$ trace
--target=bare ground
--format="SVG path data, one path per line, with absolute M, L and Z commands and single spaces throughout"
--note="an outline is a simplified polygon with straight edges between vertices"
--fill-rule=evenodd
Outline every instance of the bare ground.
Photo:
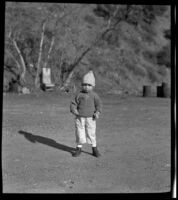
M 72 153 L 75 148 L 74 124 L 73 117 L 69 112 L 69 104 L 72 97 L 69 95 L 62 95 L 51 92 L 38 95 L 34 94 L 26 95 L 7 94 L 3 96 L 3 115 L 2 138 L 2 157 L 3 193 L 122 193 L 165 192 L 170 191 L 170 99 L 160 98 L 146 98 L 136 97 L 122 98 L 118 96 L 102 96 L 103 104 L 103 112 L 101 117 L 97 122 L 97 138 L 99 150 L 102 155 L 100 158 L 96 158 L 91 155 L 91 148 L 88 144 L 83 147 L 83 151 L 80 157 L 76 158 L 72 157 Z

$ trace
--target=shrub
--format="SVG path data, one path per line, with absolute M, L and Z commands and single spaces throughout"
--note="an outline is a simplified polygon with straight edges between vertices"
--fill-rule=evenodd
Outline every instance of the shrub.
M 167 39 L 171 39 L 171 31 L 172 30 L 168 29 L 164 31 L 164 37 Z
M 84 18 L 84 20 L 88 23 L 92 25 L 95 25 L 96 23 L 95 19 L 91 16 L 90 15 L 86 15 Z
M 167 71 L 165 66 L 163 65 L 159 65 L 158 68 L 158 72 L 161 76 L 165 77 L 167 75 Z
M 156 64 L 157 63 L 157 59 L 155 53 L 156 52 L 150 51 L 143 51 L 142 54 L 145 60 L 153 64 Z
M 146 69 L 147 69 L 148 76 L 152 83 L 153 81 L 153 83 L 159 81 L 159 78 L 157 73 L 155 69 L 151 67 L 147 67 Z
M 107 44 L 113 46 L 117 46 L 119 43 L 119 37 L 117 31 L 109 31 L 108 33 L 104 35 L 103 40 L 107 42 Z
M 171 60 L 170 56 L 171 58 L 170 51 L 170 45 L 163 47 L 161 51 L 158 52 L 156 56 L 157 60 L 157 64 L 160 65 L 164 65 L 169 68 L 170 68 L 171 64 Z
M 146 73 L 144 69 L 145 68 L 142 68 L 137 64 L 126 63 L 125 66 L 128 70 L 132 71 L 135 75 L 144 76 L 146 75 Z

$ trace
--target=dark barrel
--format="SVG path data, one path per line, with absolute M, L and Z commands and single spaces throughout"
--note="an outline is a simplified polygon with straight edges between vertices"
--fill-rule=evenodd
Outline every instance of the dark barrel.
M 151 91 L 151 86 L 143 86 L 143 97 L 150 97 L 152 92 Z
M 157 86 L 157 97 L 163 97 L 163 93 L 162 86 Z
M 168 83 L 163 82 L 162 85 L 162 97 L 168 98 L 169 96 L 170 98 L 170 89 L 168 85 Z
M 157 97 L 161 97 L 166 98 L 170 97 L 170 88 L 167 83 L 163 82 L 161 86 L 157 86 Z

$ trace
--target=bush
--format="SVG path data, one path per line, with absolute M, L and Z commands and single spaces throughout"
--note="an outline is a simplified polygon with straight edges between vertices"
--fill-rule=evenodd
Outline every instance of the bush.
M 157 73 L 156 70 L 151 67 L 147 67 L 146 69 L 147 69 L 148 76 L 152 83 L 153 81 L 153 83 L 159 81 L 159 78 Z
M 84 20 L 88 23 L 92 25 L 95 25 L 96 23 L 95 19 L 91 16 L 90 15 L 86 15 L 84 18 Z
M 170 67 L 171 58 L 170 57 L 170 46 L 166 46 L 164 47 L 158 52 L 149 51 L 145 51 L 142 53 L 144 58 L 144 59 L 153 64 L 164 65 L 167 67 Z
M 167 75 L 167 71 L 165 66 L 163 65 L 159 65 L 158 68 L 158 72 L 161 76 L 165 77 Z
M 171 39 L 171 30 L 169 29 L 167 30 L 165 30 L 164 33 L 164 37 L 167 39 Z
M 156 64 L 157 63 L 157 59 L 155 53 L 156 52 L 150 51 L 144 51 L 142 54 L 145 60 L 153 64 Z
M 135 75 L 144 76 L 146 75 L 146 73 L 144 69 L 138 66 L 138 64 L 134 64 L 126 63 L 125 66 L 128 70 L 133 72 Z
M 8 92 L 10 89 L 10 84 L 17 79 L 17 75 L 16 77 L 15 73 L 12 73 L 13 71 L 12 72 L 7 70 L 4 66 L 4 70 L 3 85 L 3 90 L 4 92 Z
M 169 68 L 170 68 L 171 64 L 171 60 L 170 49 L 170 45 L 168 46 L 163 47 L 161 51 L 158 52 L 156 56 L 157 60 L 157 64 L 160 65 L 164 65 Z
M 117 46 L 119 43 L 119 37 L 117 32 L 115 31 L 109 31 L 108 33 L 104 35 L 103 40 L 107 42 L 107 44 L 113 46 Z

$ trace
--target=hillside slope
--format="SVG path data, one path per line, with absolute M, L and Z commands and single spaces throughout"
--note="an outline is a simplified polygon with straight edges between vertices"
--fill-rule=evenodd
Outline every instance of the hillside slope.
M 165 30 L 170 30 L 170 10 L 168 9 L 166 13 L 162 17 L 157 17 L 154 24 L 148 28 L 147 32 L 141 27 L 136 27 L 126 22 L 121 22 L 116 33 L 111 33 L 110 35 L 106 36 L 106 40 L 101 43 L 101 45 L 94 49 L 89 55 L 85 57 L 84 63 L 88 63 L 88 68 L 81 63 L 81 68 L 76 72 L 82 74 L 86 72 L 86 68 L 93 69 L 97 78 L 97 89 L 104 91 L 111 92 L 120 93 L 124 91 L 128 93 L 137 93 L 142 91 L 143 85 L 147 84 L 155 86 L 159 84 L 164 81 L 170 84 L 170 68 L 164 63 L 158 63 L 157 55 L 162 54 L 164 49 L 167 50 L 166 54 L 170 60 L 170 50 L 169 52 L 170 44 L 170 40 L 165 37 Z
M 81 78 L 88 70 L 92 69 L 95 73 L 97 86 L 96 89 L 102 92 L 113 92 L 121 93 L 123 92 L 136 94 L 141 92 L 143 85 L 147 84 L 152 85 L 157 85 L 164 81 L 170 84 L 170 39 L 165 34 L 166 31 L 170 31 L 170 8 L 168 5 L 166 11 L 161 15 L 157 15 L 154 20 L 150 25 L 140 24 L 135 25 L 127 21 L 122 20 L 113 31 L 109 31 L 80 61 L 74 71 L 74 74 L 70 86 L 76 85 L 78 88 Z M 67 7 L 71 7 L 74 11 L 71 15 L 71 17 L 66 19 L 67 26 L 61 26 L 57 31 L 55 46 L 47 66 L 52 68 L 52 81 L 56 84 L 61 84 L 61 74 L 65 82 L 65 73 L 68 73 L 67 69 L 63 74 L 61 66 L 71 66 L 75 59 L 82 54 L 83 49 L 87 48 L 96 38 L 100 30 L 104 27 L 106 22 L 104 18 L 96 15 L 94 11 L 96 8 L 96 4 L 67 4 Z M 35 9 L 39 9 L 43 11 L 41 15 L 45 15 L 43 9 L 50 10 L 50 6 L 54 9 L 55 4 L 29 3 L 8 4 L 9 8 L 13 5 L 15 9 L 20 7 L 23 11 L 31 13 L 23 20 L 31 21 L 35 28 L 39 25 L 34 26 L 38 18 L 33 22 L 35 17 L 31 18 L 35 14 Z M 8 84 L 12 79 L 13 74 L 10 70 L 6 69 L 4 71 L 4 87 L 8 88 Z M 31 69 L 27 70 L 26 83 L 28 87 L 34 87 L 33 85 L 34 77 L 29 73 Z M 26 60 L 27 68 L 34 59 L 37 64 L 37 61 L 38 49 L 30 49 L 33 53 L 37 52 L 33 59 L 32 54 Z M 5 54 L 5 65 L 9 65 L 14 67 L 14 61 Z M 49 35 L 44 46 L 44 50 L 50 45 Z M 52 27 L 54 22 L 50 21 L 48 29 L 48 35 Z M 42 52 L 42 66 L 45 61 L 46 54 Z M 8 19 L 6 19 L 6 30 L 8 30 Z M 36 37 L 40 37 L 39 31 Z M 11 11 L 9 11 L 9 15 L 11 15 Z M 20 42 L 24 42 L 19 39 Z M 61 63 L 59 65 L 59 59 Z

